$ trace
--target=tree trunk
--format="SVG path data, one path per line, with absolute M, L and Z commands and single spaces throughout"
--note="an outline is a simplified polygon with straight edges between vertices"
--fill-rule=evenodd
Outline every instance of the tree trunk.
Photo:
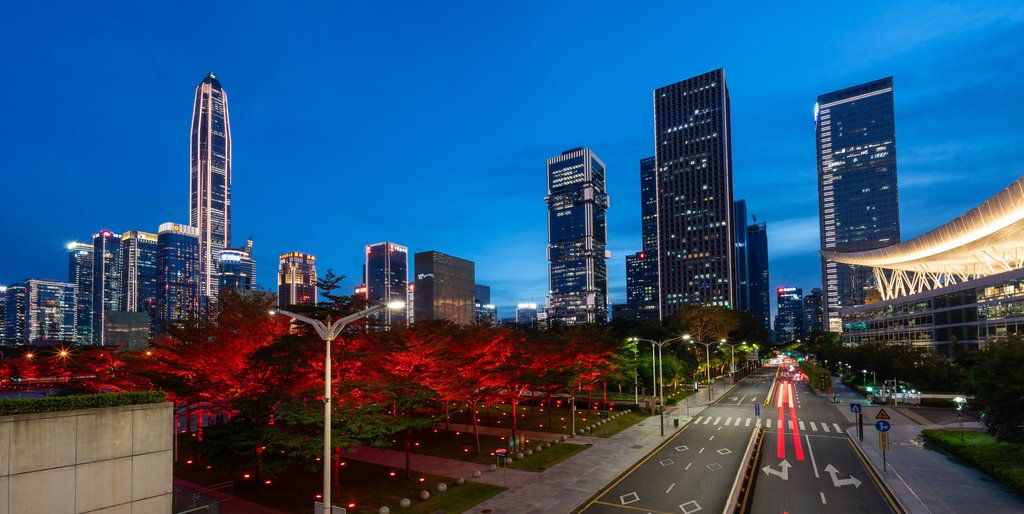
M 552 408 L 551 393 L 550 388 L 547 392 L 546 399 L 546 403 L 548 411 L 549 423 L 549 427 L 553 429 L 553 419 Z
M 603 381 L 603 406 L 602 406 L 604 410 L 607 410 L 607 383 Z
M 517 427 L 517 412 L 516 407 L 517 403 L 514 398 L 511 403 L 512 407 L 512 422 L 513 420 L 512 429 L 512 435 L 514 438 L 516 433 Z
M 407 480 L 411 479 L 411 427 L 406 429 L 406 474 L 405 479 Z
M 475 402 L 471 403 L 467 401 L 467 403 L 470 406 L 473 424 L 473 427 L 476 445 L 476 452 L 479 456 L 481 454 L 480 445 L 480 441 L 478 427 L 476 412 L 475 408 L 477 403 Z
M 446 412 L 445 424 L 446 426 L 444 430 L 449 431 L 450 406 L 450 401 L 446 399 Z
M 332 491 L 339 490 L 340 486 L 340 464 L 341 448 L 336 446 L 333 450 L 333 460 L 334 462 L 332 478 Z
M 491 403 L 489 400 L 487 403 L 487 422 L 489 423 L 493 422 L 491 420 Z
M 588 407 L 587 411 L 588 417 L 591 413 L 592 399 L 592 386 L 588 387 Z

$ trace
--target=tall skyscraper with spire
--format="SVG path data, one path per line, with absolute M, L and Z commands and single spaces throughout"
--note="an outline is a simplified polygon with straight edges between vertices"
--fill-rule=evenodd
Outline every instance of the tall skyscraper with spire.
M 190 141 L 190 225 L 199 230 L 199 295 L 206 298 L 215 297 L 218 292 L 218 267 L 220 252 L 231 246 L 231 139 L 227 96 L 215 74 L 210 71 L 196 89 Z

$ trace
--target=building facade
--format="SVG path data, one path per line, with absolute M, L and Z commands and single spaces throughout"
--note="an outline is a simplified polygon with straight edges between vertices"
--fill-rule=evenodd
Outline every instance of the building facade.
M 199 229 L 187 225 L 172 223 L 164 223 L 159 226 L 157 250 L 157 289 L 156 304 L 157 332 L 162 332 L 164 324 L 174 324 L 186 320 L 199 309 Z
M 27 312 L 27 307 L 28 301 L 26 288 L 24 283 L 15 283 L 6 287 L 4 293 L 5 298 L 4 321 L 4 345 L 11 346 L 27 344 L 27 340 L 25 330 L 25 323 Z
M 517 305 L 515 322 L 518 327 L 523 328 L 537 328 L 539 319 L 538 314 L 538 306 L 534 303 L 521 303 Z
M 491 325 L 498 325 L 498 318 L 496 308 L 491 302 L 490 286 L 474 284 L 475 296 L 475 315 L 477 323 L 487 323 Z
M 138 312 L 155 313 L 156 275 L 157 235 L 138 231 L 130 231 L 123 234 L 120 253 L 121 263 L 121 275 L 119 299 L 119 306 L 117 310 L 125 312 Z
M 408 306 L 410 302 L 408 298 L 409 283 L 408 272 L 408 249 L 403 246 L 387 242 L 383 242 L 366 246 L 365 277 L 367 301 L 384 303 L 401 302 Z M 374 319 L 378 320 L 386 327 L 409 320 L 407 310 L 391 309 L 385 309 L 371 316 Z
M 436 251 L 414 253 L 415 274 L 415 295 L 413 299 L 415 320 L 432 319 L 447 319 L 462 325 L 472 323 L 476 316 L 475 302 L 476 298 L 475 279 L 475 266 L 473 262 Z
M 72 342 L 77 341 L 76 324 L 76 308 L 77 286 L 73 283 L 64 282 L 51 279 L 27 279 L 25 283 L 26 299 L 25 324 L 25 338 L 29 344 L 50 344 L 63 341 Z
M 768 240 L 765 222 L 747 225 L 747 245 L 748 289 L 750 293 L 750 312 L 764 329 L 771 333 L 769 272 L 768 251 Z
M 76 342 L 80 344 L 92 344 L 92 333 L 93 253 L 93 245 L 84 243 L 75 242 L 68 245 L 69 268 L 68 282 L 75 284 L 77 289 L 76 302 Z
M 649 261 L 645 260 L 646 255 L 643 251 L 630 255 L 626 255 L 625 259 L 626 263 L 626 283 L 627 303 L 641 303 L 646 301 L 646 296 L 647 290 L 646 283 L 648 276 L 648 267 Z
M 93 235 L 93 270 L 92 313 L 92 345 L 106 345 L 104 326 L 107 312 L 119 310 L 120 304 L 121 278 L 121 258 L 120 254 L 122 235 L 105 230 Z
M 804 327 L 803 294 L 800 288 L 786 287 L 777 289 L 777 314 L 775 320 L 775 333 L 776 343 L 783 343 L 805 338 Z
M 656 157 L 649 157 L 640 160 L 641 213 L 642 219 L 642 252 L 644 261 L 645 273 L 643 281 L 643 293 L 641 302 L 653 302 L 657 305 L 659 284 L 658 271 L 658 224 L 657 191 L 657 174 Z
M 608 292 L 606 259 L 611 257 L 606 249 L 607 241 L 606 215 L 609 203 L 605 185 L 605 165 L 590 149 L 578 148 L 564 152 L 560 156 L 547 160 L 547 180 L 548 230 L 549 292 L 547 314 L 565 325 L 585 323 L 606 323 L 608 318 Z
M 227 96 L 216 75 L 211 72 L 207 74 L 196 89 L 190 136 L 190 225 L 199 230 L 199 294 L 205 298 L 216 298 L 219 284 L 217 266 L 220 252 L 231 246 L 231 137 Z
M 900 242 L 900 235 L 893 91 L 892 76 L 819 96 L 815 109 L 815 135 L 816 139 L 819 201 L 820 244 L 823 251 L 836 252 L 859 252 L 887 247 Z M 822 258 L 822 280 L 826 301 L 825 314 L 829 330 L 838 332 L 841 328 L 840 310 L 865 303 L 868 291 L 877 288 L 871 268 L 840 263 Z
M 231 248 L 223 250 L 220 255 L 218 268 L 219 284 L 219 289 L 236 289 L 245 291 L 252 290 L 256 283 L 256 263 L 252 256 L 252 238 L 250 237 L 246 245 L 238 249 Z
M 290 252 L 279 256 L 278 287 L 278 305 L 295 305 L 299 304 L 316 305 L 318 300 L 317 275 L 315 263 L 316 259 L 315 255 L 298 252 Z
M 821 288 L 812 288 L 811 293 L 803 298 L 804 323 L 805 335 L 809 336 L 812 332 L 825 330 L 826 326 L 824 322 L 824 298 Z
M 657 173 L 659 296 L 661 318 L 667 317 L 686 304 L 705 304 L 732 307 L 734 291 L 733 175 L 731 149 L 730 99 L 723 68 L 654 90 L 654 108 Z
M 747 241 L 747 210 L 745 200 L 734 201 L 734 208 L 733 218 L 735 257 L 734 283 L 735 287 L 733 309 L 751 312 L 749 273 L 750 275 Z

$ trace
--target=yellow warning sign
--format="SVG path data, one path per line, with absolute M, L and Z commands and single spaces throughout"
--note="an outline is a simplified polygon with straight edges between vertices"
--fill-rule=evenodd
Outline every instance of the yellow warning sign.
M 889 415 L 883 410 L 885 409 L 880 409 L 875 419 L 891 419 Z

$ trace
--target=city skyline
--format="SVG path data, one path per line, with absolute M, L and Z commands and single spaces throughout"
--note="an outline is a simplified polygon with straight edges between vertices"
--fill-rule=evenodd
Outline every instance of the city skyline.
M 478 281 L 489 284 L 501 318 L 509 317 L 518 301 L 542 303 L 546 295 L 545 224 L 539 213 L 544 186 L 541 160 L 576 145 L 591 148 L 608 164 L 608 194 L 615 198 L 609 213 L 609 284 L 611 301 L 625 303 L 625 255 L 641 251 L 640 184 L 635 162 L 652 154 L 650 91 L 720 67 L 728 68 L 732 110 L 735 198 L 747 199 L 749 211 L 769 226 L 772 286 L 819 287 L 817 217 L 812 110 L 816 95 L 890 75 L 898 84 L 895 109 L 899 118 L 901 226 L 906 240 L 980 203 L 1022 173 L 1010 156 L 1023 131 L 1010 123 L 1022 109 L 1017 101 L 986 108 L 989 97 L 1015 98 L 1008 89 L 1023 72 L 1008 50 L 1023 32 L 1019 6 L 984 8 L 933 7 L 913 14 L 919 25 L 901 32 L 901 38 L 843 43 L 843 30 L 825 37 L 820 47 L 793 51 L 788 71 L 773 71 L 740 55 L 748 49 L 736 41 L 701 56 L 680 56 L 670 67 L 650 60 L 629 64 L 642 47 L 669 40 L 628 31 L 619 45 L 578 46 L 550 35 L 523 47 L 484 37 L 479 50 L 461 50 L 466 33 L 439 40 L 415 28 L 416 12 L 395 21 L 435 51 L 472 60 L 477 53 L 495 53 L 531 79 L 501 86 L 507 103 L 498 132 L 484 139 L 465 130 L 488 118 L 476 109 L 483 98 L 454 84 L 491 80 L 498 70 L 483 63 L 479 80 L 466 71 L 443 68 L 452 78 L 431 71 L 434 61 L 421 51 L 397 60 L 423 76 L 424 87 L 392 106 L 412 113 L 402 121 L 416 132 L 439 122 L 446 140 L 410 138 L 400 126 L 394 138 L 411 141 L 401 156 L 427 156 L 428 168 L 409 171 L 368 140 L 391 122 L 357 104 L 378 105 L 404 89 L 360 90 L 300 58 L 276 72 L 262 62 L 287 63 L 264 45 L 246 48 L 256 40 L 246 27 L 268 22 L 271 13 L 247 13 L 227 27 L 218 54 L 196 59 L 191 43 L 200 29 L 144 34 L 137 20 L 152 12 L 137 6 L 108 19 L 74 7 L 52 21 L 56 27 L 41 31 L 33 20 L 3 36 L 16 51 L 10 68 L 41 79 L 26 101 L 12 107 L 12 116 L 26 125 L 3 129 L 12 148 L 20 148 L 9 166 L 29 171 L 4 178 L 9 191 L 54 189 L 53 202 L 123 193 L 112 205 L 93 204 L 73 218 L 29 208 L 29 198 L 12 195 L 5 207 L 0 230 L 11 241 L 17 229 L 20 243 L 0 250 L 0 283 L 10 284 L 37 277 L 64 278 L 68 242 L 86 242 L 95 229 L 153 231 L 163 220 L 184 218 L 186 123 L 196 81 L 212 69 L 232 92 L 235 165 L 240 165 L 232 193 L 234 225 L 260 239 L 256 262 L 269 262 L 294 247 L 317 254 L 321 270 L 346 275 L 345 288 L 359 284 L 364 245 L 381 240 L 460 256 L 477 263 Z M 266 214 L 265 205 L 278 200 L 281 173 L 301 173 L 316 201 L 321 189 L 368 191 L 378 173 L 364 173 L 371 163 L 402 183 L 387 194 L 399 210 L 376 208 L 376 202 L 317 202 L 310 213 L 316 220 L 295 228 Z M 443 212 L 432 227 L 407 222 L 407 212 L 465 198 L 487 189 L 500 191 L 486 202 L 472 203 L 471 215 Z M 273 103 L 301 70 L 321 110 L 315 114 L 278 109 Z M 123 67 L 133 90 L 122 93 L 138 112 L 108 113 L 99 75 Z M 122 158 L 135 166 L 116 166 L 100 151 L 113 126 L 131 126 Z M 914 6 L 885 6 L 886 17 L 853 18 L 849 31 L 872 29 L 880 34 Z M 584 85 L 570 79 L 576 67 L 597 65 L 626 79 Z M 356 45 L 355 69 L 369 72 L 389 59 L 366 45 Z M 536 114 L 554 105 L 563 116 L 582 116 L 582 124 L 535 126 Z M 529 9 L 503 23 L 514 32 L 542 31 L 546 23 L 528 18 Z M 784 34 L 762 51 L 767 54 L 815 37 Z M 105 40 L 73 24 L 75 18 L 92 19 L 111 36 Z M 24 135 L 45 132 L 62 143 L 44 151 Z M 30 48 L 37 35 L 67 29 L 68 35 L 40 48 Z M 171 50 L 165 66 L 152 67 L 145 55 L 154 48 Z M 50 75 L 66 63 L 82 80 L 70 85 Z M 276 287 L 272 266 L 263 266 L 256 282 L 271 291 Z M 286 127 L 310 122 L 323 117 L 322 131 L 294 133 Z M 799 26 L 778 16 L 767 20 L 773 34 Z M 18 6 L 18 18 L 37 19 L 33 6 Z M 457 229 L 472 223 L 488 227 L 469 236 Z M 492 9 L 482 15 L 492 25 L 505 14 Z M 575 52 L 581 59 L 562 72 L 566 56 Z M 949 188 L 966 171 L 972 183 Z M 327 99 L 360 96 L 359 103 Z M 540 50 L 558 42 L 550 58 Z M 187 16 L 173 8 L 168 21 Z M 611 24 L 607 14 L 585 14 Z M 401 82 L 388 72 L 379 80 Z M 76 36 L 84 41 L 79 49 L 70 44 Z M 141 165 L 145 178 L 130 172 Z M 482 162 L 490 172 L 475 174 Z M 147 194 L 122 195 L 133 188 Z M 381 13 L 358 13 L 377 20 Z M 636 16 L 626 15 L 621 30 Z M 997 68 L 1000 80 L 987 79 Z

